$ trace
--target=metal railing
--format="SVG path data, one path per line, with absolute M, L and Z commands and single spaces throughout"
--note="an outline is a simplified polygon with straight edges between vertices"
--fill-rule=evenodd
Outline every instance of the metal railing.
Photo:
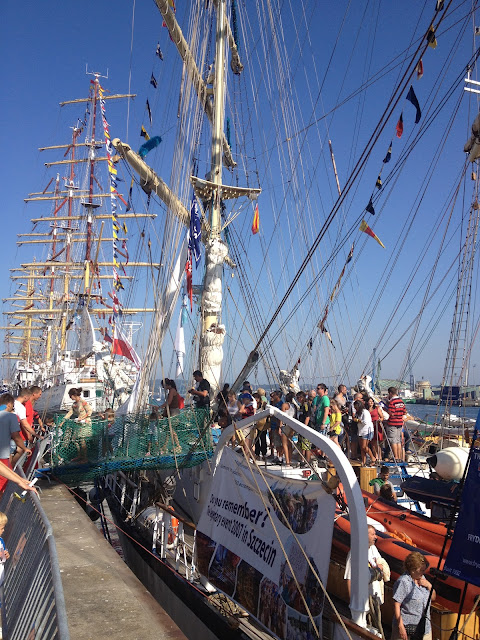
M 2 588 L 2 632 L 4 640 L 26 640 L 32 638 L 36 640 L 70 640 L 65 604 L 56 547 L 51 526 L 36 495 L 28 494 L 23 502 L 14 495 L 19 488 L 10 481 L 0 502 L 0 511 L 7 515 L 8 521 L 3 537 L 10 556 L 5 565 L 5 577 Z M 25 475 L 19 469 L 20 475 Z

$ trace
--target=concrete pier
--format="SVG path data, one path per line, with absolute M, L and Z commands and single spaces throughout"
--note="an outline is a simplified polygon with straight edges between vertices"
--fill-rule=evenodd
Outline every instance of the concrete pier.
M 104 640 L 184 640 L 185 636 L 109 544 L 63 485 L 56 485 L 41 481 L 41 504 L 52 526 L 58 554 L 71 640 L 92 640 L 100 637 Z

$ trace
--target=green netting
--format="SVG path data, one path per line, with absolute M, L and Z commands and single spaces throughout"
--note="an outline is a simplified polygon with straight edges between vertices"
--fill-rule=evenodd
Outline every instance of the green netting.
M 152 419 L 144 415 L 129 415 L 117 417 L 111 421 L 93 418 L 87 423 L 79 423 L 74 420 L 64 420 L 62 415 L 56 415 L 52 446 L 52 470 L 66 482 L 75 482 L 92 479 L 119 470 L 162 469 L 191 467 L 199 464 L 212 456 L 213 448 L 209 411 L 204 409 L 186 409 L 177 416 L 161 419 Z

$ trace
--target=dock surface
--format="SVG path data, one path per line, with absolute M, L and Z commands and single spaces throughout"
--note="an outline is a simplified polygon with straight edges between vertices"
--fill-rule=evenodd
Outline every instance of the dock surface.
M 100 637 L 104 640 L 184 640 L 185 636 L 113 549 L 68 491 L 64 485 L 41 482 L 41 504 L 52 526 L 58 554 L 71 640 L 95 640 Z

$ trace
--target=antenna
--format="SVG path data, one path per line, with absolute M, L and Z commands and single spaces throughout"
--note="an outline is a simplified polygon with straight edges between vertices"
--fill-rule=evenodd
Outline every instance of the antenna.
M 93 72 L 88 70 L 88 63 L 86 63 L 86 75 L 91 75 L 98 79 L 99 78 L 103 78 L 108 79 L 109 76 L 108 75 L 109 71 L 107 67 L 107 75 L 101 75 L 101 73 L 99 72 Z

